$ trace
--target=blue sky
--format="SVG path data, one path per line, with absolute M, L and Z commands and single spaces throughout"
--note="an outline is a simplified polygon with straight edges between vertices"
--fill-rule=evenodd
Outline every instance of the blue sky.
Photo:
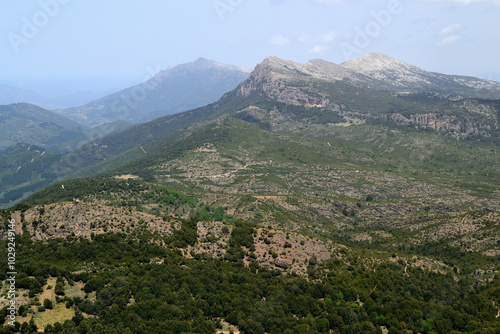
M 50 95 L 61 95 L 84 89 L 105 89 L 128 85 L 148 78 L 153 71 L 204 57 L 227 63 L 240 64 L 253 67 L 267 56 L 273 55 L 299 62 L 320 58 L 337 63 L 375 51 L 381 52 L 431 71 L 453 74 L 460 74 L 500 80 L 500 0 L 189 0 L 185 1 L 175 0 L 38 0 L 34 1 L 1 1 L 0 6 L 0 82 L 37 90 Z

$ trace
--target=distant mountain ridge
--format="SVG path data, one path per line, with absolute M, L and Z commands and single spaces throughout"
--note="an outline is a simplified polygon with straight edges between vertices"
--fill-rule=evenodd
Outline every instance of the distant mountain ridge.
M 121 120 L 135 123 L 147 121 L 163 116 L 193 109 L 214 102 L 227 92 L 231 90 L 248 77 L 250 70 L 242 66 L 222 64 L 202 57 L 191 63 L 182 64 L 157 73 L 153 78 L 141 84 L 104 97 L 81 107 L 59 110 L 62 115 L 86 125 L 93 126 L 112 121 Z
M 84 135 L 84 128 L 79 124 L 60 115 L 31 104 L 21 103 L 0 106 L 0 150 L 10 147 L 19 143 L 28 143 L 34 145 L 48 147 L 53 149 L 63 142 L 74 140 Z
M 0 85 L 0 105 L 5 105 L 15 103 L 23 103 L 21 102 L 29 103 L 33 103 L 37 101 L 42 101 L 43 97 L 33 91 L 20 88 L 12 86 L 4 85 Z
M 165 116 L 146 123 L 135 125 L 126 130 L 95 141 L 92 145 L 87 145 L 80 153 L 85 157 L 79 160 L 87 166 L 92 165 L 127 151 L 173 134 L 181 130 L 228 116 L 233 116 L 270 129 L 305 127 L 312 123 L 324 126 L 329 122 L 334 123 L 349 120 L 357 120 L 361 122 L 390 122 L 407 126 L 428 127 L 444 131 L 455 131 L 462 136 L 477 135 L 484 137 L 498 136 L 497 111 L 498 105 L 490 101 L 469 101 L 454 95 L 455 91 L 445 89 L 443 93 L 430 93 L 420 88 L 414 88 L 414 93 L 408 94 L 409 87 L 404 88 L 404 93 L 396 93 L 399 88 L 342 66 L 321 60 L 312 60 L 305 64 L 300 64 L 274 57 L 268 57 L 251 72 L 247 79 L 216 102 L 209 105 L 178 114 Z M 283 113 L 272 111 L 275 103 L 285 109 L 281 104 L 297 106 L 297 110 L 290 108 Z M 307 109 L 313 109 L 314 120 Z M 370 87 L 383 87 L 382 91 Z
M 48 110 L 52 110 L 62 108 L 68 108 L 73 106 L 77 106 L 102 97 L 105 94 L 94 91 L 82 91 L 70 95 L 58 97 L 48 97 L 29 90 L 7 85 L 0 85 L 0 105 L 5 105 L 17 103 L 27 103 L 36 105 Z
M 461 102 L 463 98 L 454 96 L 457 91 L 444 89 L 443 93 L 430 93 L 422 88 L 413 88 L 414 92 L 408 95 L 409 86 L 405 88 L 404 93 L 395 93 L 399 88 L 393 87 L 389 84 L 339 65 L 322 60 L 312 60 L 305 64 L 300 64 L 274 57 L 268 57 L 252 71 L 248 78 L 231 91 L 223 95 L 217 102 L 185 112 L 161 117 L 145 123 L 133 126 L 123 131 L 97 140 L 92 144 L 86 146 L 80 153 L 85 157 L 79 160 L 86 166 L 106 160 L 115 155 L 165 137 L 183 129 L 229 115 L 235 115 L 242 119 L 251 119 L 272 128 L 272 124 L 288 123 L 290 115 L 271 116 L 265 120 L 259 119 L 268 116 L 253 115 L 252 106 L 265 104 L 271 106 L 276 102 L 299 107 L 322 109 L 333 111 L 333 113 L 322 112 L 322 116 L 316 120 L 334 120 L 345 118 L 356 118 L 362 121 L 389 121 L 406 125 L 428 127 L 439 129 L 463 129 L 464 135 L 477 134 L 488 137 L 498 133 L 497 114 L 497 103 L 482 101 Z M 297 111 L 293 116 L 301 122 L 306 122 L 309 116 L 301 114 Z M 382 91 L 370 87 L 375 86 L 382 87 Z M 165 72 L 157 75 L 168 75 Z M 500 87 L 499 83 L 492 84 Z M 396 64 L 400 61 L 393 60 Z
M 440 74 L 442 73 L 429 72 L 412 65 L 408 64 L 380 53 L 372 53 L 360 58 L 350 60 L 341 64 L 342 68 L 343 67 L 393 86 L 395 90 L 400 89 L 406 89 L 412 92 L 444 92 L 449 93 L 453 92 L 459 95 L 469 98 L 500 99 L 500 83 L 493 81 L 466 76 Z
M 54 112 L 45 109 L 35 105 L 26 103 L 18 103 L 7 105 L 0 105 L 0 151 L 19 144 L 35 145 L 58 152 L 69 151 L 93 140 L 122 130 L 130 126 L 130 123 L 120 121 L 108 123 L 91 129 Z
M 215 102 L 189 111 L 161 117 L 96 140 L 68 154 L 62 156 L 59 162 L 51 166 L 61 178 L 70 175 L 74 177 L 90 176 L 110 171 L 126 164 L 135 164 L 133 172 L 144 169 L 146 163 L 141 159 L 162 154 L 168 146 L 173 155 L 182 154 L 183 149 L 171 146 L 178 140 L 187 136 L 186 147 L 202 146 L 205 141 L 188 142 L 190 133 L 227 119 L 234 119 L 271 133 L 286 131 L 292 133 L 305 133 L 309 136 L 319 136 L 326 133 L 334 133 L 343 126 L 361 128 L 364 123 L 371 130 L 381 124 L 387 128 L 405 132 L 409 129 L 425 132 L 436 132 L 445 137 L 464 138 L 496 144 L 500 138 L 499 120 L 500 116 L 500 105 L 497 101 L 476 99 L 484 92 L 472 82 L 492 84 L 493 89 L 487 91 L 495 96 L 498 83 L 471 78 L 467 82 L 469 89 L 464 85 L 444 86 L 438 91 L 433 83 L 425 85 L 418 80 L 427 75 L 424 71 L 409 83 L 394 85 L 388 79 L 374 73 L 398 69 L 393 72 L 403 77 L 416 69 L 384 55 L 384 66 L 374 66 L 365 74 L 357 72 L 347 67 L 322 60 L 312 60 L 305 64 L 300 64 L 274 57 L 268 57 L 254 69 L 246 79 Z M 178 79 L 183 72 L 176 67 L 156 75 L 168 82 L 170 77 Z M 210 70 L 214 67 L 213 62 L 199 59 L 196 64 L 185 65 Z M 466 89 L 474 99 L 458 94 Z M 21 187 L 14 197 L 5 199 L 20 200 Z M 25 187 L 25 193 L 31 192 L 33 187 Z M 441 75 L 449 81 L 456 77 Z M 429 78 L 436 76 L 429 73 Z
M 278 95 L 281 90 L 278 83 L 280 79 L 285 78 L 289 81 L 300 78 L 303 80 L 307 77 L 330 82 L 341 81 L 361 87 L 390 92 L 409 93 L 439 93 L 459 96 L 466 98 L 500 99 L 500 83 L 472 77 L 451 75 L 429 72 L 391 57 L 378 53 L 372 53 L 360 58 L 350 60 L 339 65 L 323 60 L 315 59 L 303 64 L 297 63 L 272 56 L 265 59 L 262 63 L 258 65 L 249 77 L 240 87 L 241 94 L 248 96 L 250 92 L 263 85 L 263 89 L 269 89 L 268 93 Z

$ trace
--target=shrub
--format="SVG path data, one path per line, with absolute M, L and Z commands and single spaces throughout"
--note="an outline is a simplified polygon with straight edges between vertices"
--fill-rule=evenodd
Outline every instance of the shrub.
M 51 300 L 47 299 L 45 299 L 43 303 L 43 307 L 46 309 L 53 309 L 53 304 Z

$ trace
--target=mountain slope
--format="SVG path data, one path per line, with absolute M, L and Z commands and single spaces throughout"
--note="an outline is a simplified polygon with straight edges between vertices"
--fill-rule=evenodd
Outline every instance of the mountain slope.
M 470 77 L 454 75 L 448 75 L 426 71 L 417 67 L 379 53 L 372 53 L 357 59 L 352 59 L 341 64 L 341 66 L 345 68 L 392 86 L 392 90 L 397 91 L 420 92 L 437 92 L 441 93 L 459 95 L 470 98 L 500 99 L 500 83 L 492 81 Z
M 131 125 L 124 122 L 114 122 L 90 129 L 84 127 L 79 124 L 60 115 L 30 104 L 14 104 L 0 107 L 0 203 L 1 207 L 11 205 L 34 191 L 49 185 L 64 174 L 53 168 L 61 163 L 62 152 L 71 152 L 87 144 L 91 141 L 122 130 Z
M 59 162 L 61 155 L 35 145 L 22 144 L 18 144 L 0 152 L 0 202 L 2 207 L 14 203 L 20 199 L 26 194 L 30 193 L 35 189 L 39 189 L 47 186 L 56 180 L 58 175 L 52 172 L 51 166 Z
M 263 273 L 272 268 L 275 277 L 283 277 L 282 271 L 297 283 L 297 274 L 306 276 L 326 289 L 335 286 L 336 313 L 348 299 L 348 309 L 366 311 L 366 320 L 375 304 L 380 313 L 392 296 L 388 289 L 381 301 L 378 294 L 397 279 L 401 287 L 395 294 L 402 304 L 396 308 L 401 311 L 410 299 L 420 303 L 417 309 L 450 309 L 460 301 L 484 306 L 482 322 L 474 326 L 498 326 L 492 306 L 498 289 L 494 273 L 499 269 L 497 261 L 499 233 L 498 173 L 487 169 L 500 159 L 493 145 L 472 140 L 459 141 L 450 136 L 393 125 L 316 122 L 312 108 L 267 102 L 260 107 L 252 106 L 203 124 L 193 125 L 175 136 L 157 139 L 143 146 L 144 157 L 98 178 L 65 181 L 31 197 L 23 206 L 24 228 L 37 240 L 44 240 L 49 250 L 58 249 L 56 256 L 69 260 L 64 268 L 75 272 L 79 248 L 104 249 L 114 248 L 96 272 L 96 251 L 90 259 L 95 263 L 79 269 L 94 277 L 114 263 L 124 263 L 134 238 L 145 245 L 161 245 L 184 260 L 155 250 L 132 260 L 150 268 L 178 263 L 188 268 L 190 278 L 197 267 L 226 267 L 234 262 L 251 273 Z M 411 323 L 411 316 L 387 314 L 398 320 L 394 324 L 385 322 L 385 318 L 372 317 L 373 322 L 397 332 L 401 320 L 408 320 L 407 328 L 418 329 L 421 323 Z M 297 126 L 291 131 L 273 127 L 277 121 L 286 122 Z M 482 300 L 474 302 L 457 292 L 458 287 Z M 467 325 L 459 323 L 443 326 L 447 331 L 463 329 Z M 426 322 L 441 327 L 441 320 L 426 316 Z M 238 319 L 230 317 L 228 323 L 246 328 Z M 247 286 L 248 282 L 239 275 L 236 287 Z M 105 271 L 123 276 L 126 269 L 111 269 Z M 242 229 L 234 220 L 250 222 L 248 229 Z M 60 247 L 54 246 L 54 240 L 69 241 Z M 169 281 L 149 277 L 148 283 Z M 276 283 L 281 300 L 283 283 Z M 105 293 L 98 293 L 98 300 L 105 300 Z M 101 312 L 98 319 L 106 318 L 107 312 Z M 134 302 L 140 303 L 140 299 L 134 295 Z M 333 329 L 349 327 L 333 325 Z
M 288 224 L 297 228 L 306 221 L 317 228 L 317 233 L 331 233 L 330 227 L 343 228 L 359 221 L 350 214 L 358 210 L 354 204 L 374 194 L 381 203 L 376 210 L 363 213 L 374 224 L 390 219 L 397 212 L 407 212 L 406 219 L 422 209 L 415 201 L 440 211 L 442 206 L 433 206 L 437 200 L 457 214 L 464 205 L 498 211 L 496 197 L 500 190 L 497 177 L 500 158 L 498 149 L 500 106 L 497 101 L 459 99 L 431 93 L 397 94 L 374 90 L 335 79 L 330 80 L 306 73 L 298 73 L 291 62 L 268 58 L 254 70 L 247 80 L 214 104 L 188 112 L 155 120 L 103 139 L 88 149 L 82 161 L 92 161 L 92 166 L 78 174 L 84 177 L 108 171 L 122 165 L 108 176 L 135 175 L 148 182 L 159 183 L 194 193 L 208 201 L 216 201 L 218 205 L 237 206 L 243 195 L 257 196 L 263 208 L 286 211 Z M 267 214 L 266 224 L 281 221 L 280 214 Z M 240 214 L 246 215 L 249 209 L 242 204 Z M 298 208 L 293 212 L 285 208 L 292 204 Z M 331 210 L 332 201 L 338 204 L 337 209 Z M 327 223 L 332 218 L 338 223 Z
M 377 90 L 361 84 L 365 77 L 316 60 L 305 66 L 269 57 L 242 84 L 211 105 L 141 124 L 86 145 L 49 166 L 59 175 L 87 176 L 59 182 L 35 194 L 10 211 L 0 211 L 4 218 L 15 218 L 18 232 L 19 265 L 28 272 L 18 281 L 30 289 L 19 293 L 31 299 L 48 293 L 40 287 L 58 282 L 54 290 L 65 293 L 65 302 L 75 304 L 64 326 L 93 327 L 111 334 L 116 327 L 148 332 L 207 332 L 240 330 L 246 333 L 373 333 L 388 332 L 441 333 L 498 332 L 500 229 L 500 160 L 498 122 L 500 115 L 500 101 L 460 98 L 443 86 L 444 93 Z M 33 305 L 30 310 L 39 318 L 42 312 Z M 5 224 L 0 236 L 7 237 Z M 55 307 L 66 308 L 61 301 Z
M 160 71 L 156 76 L 144 83 L 107 96 L 81 107 L 57 111 L 64 115 L 83 124 L 90 125 L 95 125 L 117 120 L 124 120 L 130 122 L 139 122 L 148 121 L 159 117 L 193 109 L 213 102 L 220 98 L 223 94 L 235 87 L 247 77 L 248 72 L 245 68 L 233 65 L 226 65 L 202 58 L 200 58 L 194 62 L 177 66 L 164 71 Z
M 296 63 L 274 57 L 269 57 L 256 67 L 251 76 L 241 87 L 241 93 L 246 96 L 254 84 L 269 89 L 273 82 L 278 82 L 286 77 L 290 84 L 294 78 L 301 82 L 322 81 L 331 83 L 340 81 L 360 87 L 396 93 L 437 93 L 460 96 L 464 98 L 500 99 L 500 83 L 471 77 L 451 75 L 429 72 L 417 67 L 379 53 L 372 53 L 358 59 L 352 59 L 339 65 L 327 61 L 315 59 L 303 64 Z M 269 80 L 264 83 L 263 79 Z M 279 86 L 274 87 L 279 90 Z
M 233 114 L 252 105 L 267 104 L 276 102 L 305 107 L 310 110 L 323 109 L 320 113 L 323 120 L 345 120 L 346 117 L 363 121 L 375 118 L 380 121 L 388 120 L 405 124 L 413 123 L 418 126 L 434 126 L 431 120 L 438 118 L 437 124 L 448 124 L 450 120 L 442 120 L 444 107 L 438 110 L 436 106 L 449 104 L 448 110 L 454 109 L 453 104 L 462 104 L 457 99 L 431 93 L 395 94 L 364 87 L 359 83 L 370 81 L 366 76 L 357 74 L 338 65 L 319 60 L 310 61 L 305 66 L 273 57 L 269 57 L 256 67 L 249 77 L 234 90 L 226 94 L 216 103 L 187 112 L 160 118 L 144 124 L 137 125 L 120 133 L 104 138 L 84 147 L 80 160 L 94 164 L 101 159 L 110 157 L 164 136 L 198 122 L 213 120 L 225 114 Z M 479 127 L 487 129 L 486 136 L 494 136 L 498 129 L 497 108 L 495 103 L 477 101 L 473 103 L 463 103 L 469 111 L 464 116 L 473 117 L 478 125 L 471 128 L 473 133 L 480 133 Z M 466 127 L 472 122 L 468 119 L 463 121 L 456 120 L 453 127 L 462 125 Z M 421 123 L 420 119 L 429 120 Z M 372 80 L 371 85 L 378 83 Z M 461 115 L 451 115 L 456 118 Z
M 370 81 L 375 86 L 377 82 L 339 66 L 323 61 L 315 60 L 303 65 L 269 56 L 259 64 L 245 81 L 215 103 L 183 113 L 163 117 L 144 124 L 139 124 L 123 131 L 92 142 L 62 157 L 61 161 L 52 167 L 61 178 L 70 175 L 89 176 L 108 171 L 148 155 L 160 152 L 164 146 L 153 144 L 157 140 L 175 142 L 176 138 L 184 136 L 182 130 L 190 127 L 194 129 L 221 117 L 230 116 L 253 124 L 265 130 L 319 133 L 328 133 L 339 128 L 335 124 L 346 125 L 376 124 L 398 129 L 402 127 L 437 132 L 458 138 L 475 138 L 497 142 L 500 137 L 498 122 L 500 107 L 495 101 L 465 100 L 448 94 L 426 93 L 392 93 L 365 87 L 360 83 Z M 153 143 L 146 148 L 147 143 Z
M 97 99 L 105 95 L 104 93 L 91 91 L 84 91 L 61 97 L 51 97 L 43 96 L 32 91 L 12 86 L 4 85 L 0 85 L 0 105 L 5 105 L 17 103 L 27 103 L 36 105 L 48 110 L 52 110 L 60 108 L 67 108 L 81 105 Z
M 21 104 L 15 104 L 0 106 L 0 150 L 19 143 L 28 143 L 49 148 L 56 149 L 63 143 L 76 139 L 84 135 L 84 129 L 81 125 L 62 116 L 31 104 L 19 103 Z
M 16 103 L 31 103 L 35 104 L 43 100 L 41 96 L 32 91 L 11 86 L 4 85 L 0 85 L 0 105 L 4 105 Z

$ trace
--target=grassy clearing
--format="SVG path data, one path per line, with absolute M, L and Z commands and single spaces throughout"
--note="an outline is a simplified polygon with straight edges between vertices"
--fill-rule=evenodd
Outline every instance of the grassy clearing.
M 47 279 L 47 284 L 43 288 L 43 292 L 36 296 L 41 304 L 42 306 L 45 299 L 52 301 L 53 305 L 53 309 L 45 309 L 45 311 L 40 312 L 37 305 L 32 305 L 29 312 L 26 317 L 18 316 L 17 320 L 21 323 L 29 322 L 32 318 L 39 329 L 44 328 L 48 325 L 58 322 L 62 323 L 66 320 L 71 320 L 75 314 L 74 308 L 66 308 L 65 303 L 56 303 L 56 295 L 54 289 L 56 282 L 56 278 L 52 277 Z
M 32 317 L 34 321 L 38 328 L 44 328 L 49 324 L 53 325 L 57 322 L 62 323 L 67 320 L 71 320 L 74 316 L 75 312 L 73 308 L 67 309 L 64 303 L 55 304 L 53 310 L 47 310 L 43 312 L 36 312 Z M 31 319 L 27 319 L 28 322 Z
M 55 301 L 55 297 L 56 297 L 54 289 L 56 282 L 57 278 L 50 277 L 52 278 L 48 278 L 47 283 L 43 288 L 43 292 L 39 297 L 40 302 L 43 304 L 43 302 L 46 298 L 54 303 Z M 50 289 L 48 288 L 50 285 Z
M 65 296 L 72 298 L 78 297 L 83 298 L 85 297 L 85 292 L 82 290 L 84 286 L 84 283 L 82 282 L 75 282 L 73 286 L 72 286 L 68 284 L 65 285 Z

